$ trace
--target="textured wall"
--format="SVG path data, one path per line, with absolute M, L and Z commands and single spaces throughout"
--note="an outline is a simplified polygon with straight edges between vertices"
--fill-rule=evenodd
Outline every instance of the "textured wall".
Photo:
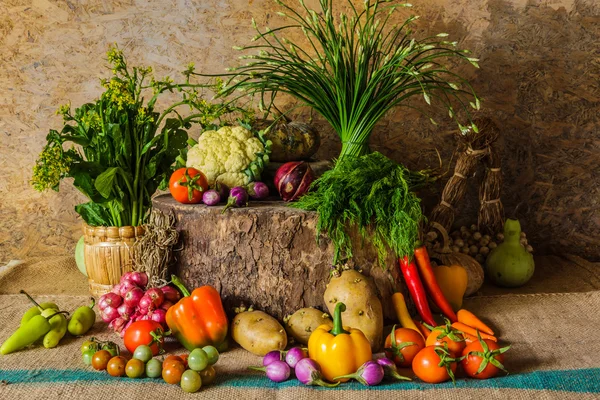
M 118 43 L 133 64 L 153 65 L 160 75 L 175 75 L 191 60 L 204 72 L 218 72 L 237 61 L 232 45 L 245 44 L 252 35 L 250 18 L 273 27 L 281 23 L 271 0 L 4 0 L 0 1 L 0 239 L 0 261 L 11 258 L 70 252 L 81 232 L 73 206 L 84 199 L 66 183 L 59 192 L 37 193 L 28 184 L 32 167 L 49 127 L 60 128 L 61 119 L 53 113 L 58 106 L 70 100 L 74 106 L 95 98 L 100 92 L 99 79 L 108 73 L 103 56 L 110 43 Z M 600 253 L 600 135 L 599 131 L 600 99 L 600 2 L 596 0 L 487 0 L 415 0 L 414 12 L 420 15 L 418 34 L 446 31 L 481 58 L 481 70 L 468 68 L 461 72 L 471 79 L 489 114 L 503 128 L 505 192 L 504 201 L 510 214 L 520 202 L 519 213 L 535 247 L 540 250 L 566 250 L 597 259 Z M 371 146 L 397 160 L 419 168 L 437 163 L 436 148 L 448 163 L 454 147 L 451 124 L 435 127 L 417 115 L 398 108 L 376 129 Z M 325 135 L 319 157 L 333 157 L 340 146 L 325 124 L 317 120 Z M 476 219 L 475 187 L 462 208 L 464 220 Z

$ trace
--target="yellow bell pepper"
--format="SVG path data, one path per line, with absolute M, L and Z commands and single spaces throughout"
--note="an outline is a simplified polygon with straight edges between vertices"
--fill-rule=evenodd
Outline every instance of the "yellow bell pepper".
M 346 310 L 346 306 L 342 303 L 337 303 L 335 309 L 333 316 L 333 328 L 328 325 L 321 325 L 309 336 L 308 347 L 309 357 L 315 361 L 320 365 L 323 377 L 330 382 L 334 382 L 334 378 L 356 372 L 358 368 L 366 362 L 372 359 L 371 347 L 369 341 L 360 330 L 347 327 L 343 327 L 341 313 Z M 338 381 L 345 382 L 349 380 L 345 378 Z
M 464 267 L 457 265 L 445 266 L 441 265 L 433 268 L 433 272 L 442 292 L 452 307 L 455 312 L 461 309 L 464 295 L 466 291 L 468 280 L 468 275 Z

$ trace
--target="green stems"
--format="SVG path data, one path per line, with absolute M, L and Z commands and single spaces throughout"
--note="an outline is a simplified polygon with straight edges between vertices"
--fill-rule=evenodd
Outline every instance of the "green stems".
M 333 327 L 330 332 L 332 335 L 336 336 L 340 334 L 348 334 L 350 333 L 343 328 L 342 318 L 341 314 L 347 309 L 344 303 L 338 302 L 335 307 L 333 315 Z

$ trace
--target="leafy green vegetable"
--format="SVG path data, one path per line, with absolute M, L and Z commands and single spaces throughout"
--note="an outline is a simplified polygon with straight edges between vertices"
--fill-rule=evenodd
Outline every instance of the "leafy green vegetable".
M 432 180 L 425 172 L 413 172 L 376 152 L 362 156 L 348 156 L 338 160 L 336 167 L 324 173 L 311 187 L 312 191 L 300 198 L 292 207 L 318 212 L 317 231 L 326 233 L 334 244 L 335 250 L 333 263 L 337 264 L 340 260 L 352 257 L 352 247 L 348 230 L 356 227 L 364 239 L 370 240 L 377 250 L 380 265 L 384 267 L 389 248 L 399 257 L 413 253 L 414 247 L 418 238 L 419 224 L 423 218 L 420 201 L 414 191 Z

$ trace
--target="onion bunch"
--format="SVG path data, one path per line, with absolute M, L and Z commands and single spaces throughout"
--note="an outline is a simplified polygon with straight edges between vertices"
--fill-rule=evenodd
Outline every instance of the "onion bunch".
M 151 320 L 160 323 L 166 330 L 166 311 L 179 300 L 181 296 L 178 290 L 168 285 L 158 288 L 147 288 L 148 278 L 146 272 L 127 272 L 120 278 L 120 283 L 114 286 L 110 292 L 101 296 L 98 303 L 101 318 L 116 332 L 122 336 L 127 328 L 134 322 L 142 320 Z

